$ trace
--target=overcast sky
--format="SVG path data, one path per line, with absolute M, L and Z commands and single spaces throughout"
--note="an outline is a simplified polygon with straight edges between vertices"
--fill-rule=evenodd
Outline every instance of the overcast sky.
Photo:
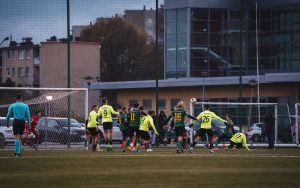
M 66 37 L 66 22 L 67 24 L 66 15 L 66 0 L 0 0 L 0 38 L 1 42 L 6 36 L 12 35 L 13 40 L 20 42 L 23 37 L 32 37 L 35 43 L 44 41 L 54 35 L 60 38 Z M 95 22 L 96 18 L 101 17 L 111 17 L 117 14 L 123 14 L 125 9 L 142 9 L 145 4 L 146 9 L 155 8 L 155 0 L 70 0 L 71 8 L 71 25 L 88 25 L 90 21 Z M 5 42 L 2 46 L 7 46 L 9 42 Z M 159 4 L 163 4 L 163 0 L 159 0 Z

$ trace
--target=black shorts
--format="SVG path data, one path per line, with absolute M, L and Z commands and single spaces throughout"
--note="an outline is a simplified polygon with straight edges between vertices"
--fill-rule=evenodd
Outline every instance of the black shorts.
M 213 136 L 213 134 L 212 129 L 205 129 L 201 128 L 197 131 L 197 135 L 195 136 L 198 136 L 203 137 L 207 132 L 207 134 L 209 137 Z
M 130 133 L 128 127 L 124 130 L 125 129 L 122 130 L 121 128 L 120 131 L 121 131 L 123 140 L 126 140 L 127 137 L 130 137 Z
M 98 132 L 97 128 L 88 128 L 89 134 L 93 136 L 97 136 L 98 134 Z
M 180 136 L 185 136 L 186 132 L 185 127 L 181 126 L 179 127 L 175 127 L 175 133 L 177 137 Z
M 140 138 L 143 140 L 150 140 L 150 136 L 148 132 L 149 131 L 144 131 L 140 130 L 139 133 Z
M 103 122 L 103 129 L 106 130 L 112 129 L 113 125 L 112 126 L 112 122 Z
M 236 148 L 240 149 L 241 147 L 242 149 L 243 145 L 242 143 L 235 143 L 231 141 L 230 142 L 230 146 L 229 144 L 228 148 L 234 148 L 232 147 L 236 146 Z
M 25 120 L 20 120 L 14 119 L 13 124 L 13 134 L 16 135 L 23 135 L 25 127 Z
M 131 137 L 135 137 L 133 136 L 139 137 L 139 127 L 130 127 L 129 130 L 129 136 Z

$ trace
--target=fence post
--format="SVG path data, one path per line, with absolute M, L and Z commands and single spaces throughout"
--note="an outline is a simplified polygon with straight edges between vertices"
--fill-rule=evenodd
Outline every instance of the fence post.
M 298 105 L 296 102 L 295 107 L 295 127 L 296 141 L 297 147 L 299 147 L 299 114 L 298 109 Z
M 275 144 L 278 144 L 278 104 L 276 104 L 275 107 L 275 115 L 274 113 L 275 119 Z

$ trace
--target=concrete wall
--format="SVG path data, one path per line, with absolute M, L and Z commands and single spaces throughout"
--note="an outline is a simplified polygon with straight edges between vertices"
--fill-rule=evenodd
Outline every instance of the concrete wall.
M 170 112 L 171 104 L 171 99 L 180 99 L 184 101 L 185 108 L 189 110 L 189 102 L 191 97 L 202 98 L 202 87 L 180 87 L 176 88 L 164 88 L 160 89 L 159 94 L 159 99 L 166 99 L 166 108 L 162 110 L 168 113 Z M 260 85 L 260 94 L 261 98 L 268 97 L 285 97 L 290 96 L 299 99 L 300 86 L 295 83 L 291 84 L 264 84 Z M 137 99 L 140 105 L 143 105 L 142 102 L 143 99 L 152 99 L 152 109 L 155 109 L 155 89 L 133 89 L 129 90 L 117 90 L 117 99 L 118 103 L 122 105 L 129 106 L 129 100 Z M 239 86 L 209 86 L 205 88 L 205 99 L 216 99 L 220 98 L 237 99 L 239 96 Z M 242 98 L 250 98 L 251 94 L 251 86 L 246 86 L 248 87 L 243 87 Z M 253 90 L 253 97 L 257 96 L 256 86 Z

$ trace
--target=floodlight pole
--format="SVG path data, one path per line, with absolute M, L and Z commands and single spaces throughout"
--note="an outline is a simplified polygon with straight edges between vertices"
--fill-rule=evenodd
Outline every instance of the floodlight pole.
M 257 69 L 257 73 L 256 78 L 257 76 L 256 82 L 257 80 L 257 103 L 258 103 L 260 103 L 260 89 L 259 72 L 259 61 L 258 57 L 259 59 L 258 44 L 258 8 L 257 1 L 255 2 L 256 10 L 256 57 Z M 261 117 L 260 112 L 260 108 L 259 104 L 258 105 L 258 121 L 260 124 Z
M 155 27 L 156 31 L 156 41 L 155 45 L 156 51 L 156 58 L 155 56 L 156 64 L 156 78 L 155 91 L 156 101 L 155 99 L 156 103 L 156 121 L 155 123 L 157 127 L 158 125 L 158 119 L 159 111 L 158 113 L 159 109 L 158 107 L 159 93 L 159 85 L 158 81 L 159 77 L 159 62 L 158 51 L 159 53 L 158 46 L 159 48 L 158 43 L 158 0 L 156 0 L 156 13 L 155 11 L 156 19 Z
M 67 0 L 67 87 L 70 88 L 72 88 L 71 87 L 70 78 L 71 80 L 70 73 L 70 37 L 71 39 L 70 32 L 70 0 Z M 70 148 L 70 107 L 70 95 L 68 95 L 68 143 L 68 148 Z

